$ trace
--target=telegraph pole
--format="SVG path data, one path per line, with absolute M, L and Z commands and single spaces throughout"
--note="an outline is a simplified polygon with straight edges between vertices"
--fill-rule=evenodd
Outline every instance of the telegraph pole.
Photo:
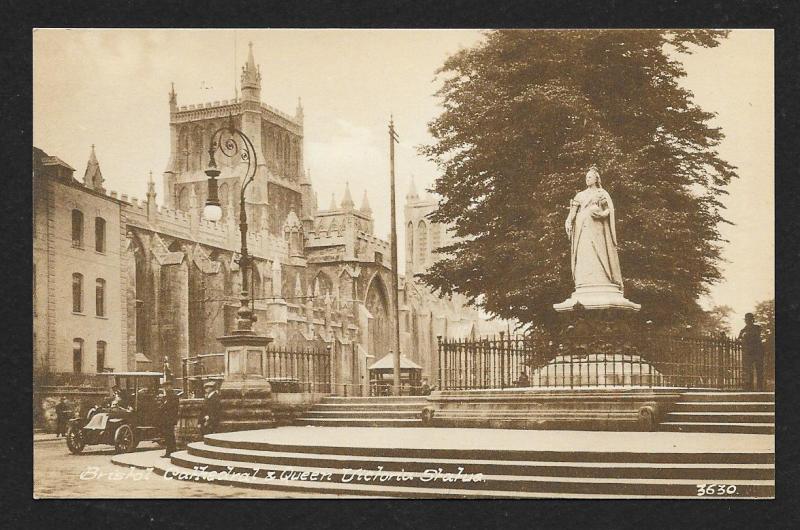
M 389 130 L 390 174 L 391 202 L 391 256 L 392 298 L 395 317 L 394 321 L 395 325 L 394 334 L 395 349 L 393 371 L 393 394 L 396 396 L 400 395 L 400 342 L 399 297 L 398 263 L 396 219 L 395 176 L 394 149 L 395 143 L 399 143 L 399 138 L 394 128 L 393 117 L 390 117 Z

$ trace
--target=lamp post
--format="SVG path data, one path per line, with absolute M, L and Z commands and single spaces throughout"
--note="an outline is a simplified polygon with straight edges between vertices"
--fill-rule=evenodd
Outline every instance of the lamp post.
M 208 177 L 208 196 L 204 209 L 204 217 L 212 221 L 220 221 L 222 212 L 218 196 L 218 183 L 217 178 L 220 174 L 220 170 L 216 167 L 215 152 L 218 151 L 228 158 L 237 158 L 247 164 L 246 170 L 241 187 L 239 225 L 241 241 L 241 255 L 236 261 L 239 266 L 242 276 L 242 290 L 240 294 L 240 306 L 237 312 L 236 329 L 232 331 L 233 335 L 253 335 L 252 324 L 256 319 L 250 304 L 250 270 L 252 259 L 248 253 L 247 240 L 247 217 L 245 205 L 245 193 L 247 188 L 254 180 L 257 167 L 257 157 L 255 149 L 251 141 L 243 132 L 236 128 L 231 117 L 229 124 L 216 130 L 212 135 L 209 150 L 209 164 L 205 172 Z
M 246 169 L 242 182 L 240 197 L 239 229 L 241 238 L 241 254 L 237 260 L 242 276 L 242 289 L 240 293 L 240 306 L 237 311 L 236 327 L 228 335 L 217 338 L 225 348 L 225 378 L 222 384 L 222 389 L 234 389 L 242 391 L 270 392 L 270 386 L 265 376 L 265 362 L 266 346 L 272 341 L 271 337 L 257 335 L 253 329 L 253 323 L 256 319 L 251 302 L 251 276 L 252 258 L 248 252 L 247 239 L 247 215 L 245 205 L 245 193 L 248 187 L 254 180 L 257 169 L 257 158 L 256 151 L 250 139 L 240 130 L 236 128 L 231 115 L 229 124 L 212 133 L 209 150 L 209 165 L 205 172 L 208 177 L 208 196 L 204 209 L 204 215 L 208 220 L 218 221 L 222 214 L 218 196 L 218 183 L 216 179 L 221 174 L 215 162 L 215 153 L 218 151 L 227 157 L 246 163 Z M 268 423 L 272 422 L 271 416 L 259 419 Z

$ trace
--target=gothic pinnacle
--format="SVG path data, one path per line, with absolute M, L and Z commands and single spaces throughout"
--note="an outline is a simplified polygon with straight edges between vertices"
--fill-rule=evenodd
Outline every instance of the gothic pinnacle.
M 355 205 L 352 199 L 349 186 L 349 182 L 346 182 L 345 192 L 344 193 L 344 197 L 341 203 L 341 209 L 353 209 Z
M 372 212 L 368 199 L 368 193 L 366 189 L 365 189 L 363 194 L 362 203 L 360 209 L 362 212 L 367 213 L 372 213 Z

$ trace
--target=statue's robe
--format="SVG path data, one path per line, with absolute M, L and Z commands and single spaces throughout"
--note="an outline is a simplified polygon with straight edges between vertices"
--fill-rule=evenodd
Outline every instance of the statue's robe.
M 623 283 L 617 250 L 617 243 L 615 230 L 614 207 L 609 195 L 603 188 L 588 188 L 576 194 L 572 204 L 578 208 L 575 216 L 571 241 L 571 266 L 576 288 L 583 286 L 615 284 L 622 290 Z M 609 216 L 600 218 L 593 217 L 590 209 L 592 205 L 597 205 L 601 211 L 608 210 Z

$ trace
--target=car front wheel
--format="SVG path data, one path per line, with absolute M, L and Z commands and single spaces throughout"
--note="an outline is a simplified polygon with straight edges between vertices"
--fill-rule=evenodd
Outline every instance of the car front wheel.
M 68 429 L 66 436 L 67 447 L 72 454 L 77 454 L 81 453 L 85 446 L 85 442 L 80 428 L 76 425 L 71 425 Z
M 125 453 L 133 451 L 137 444 L 133 429 L 128 425 L 122 425 L 116 430 L 114 440 L 116 453 Z

